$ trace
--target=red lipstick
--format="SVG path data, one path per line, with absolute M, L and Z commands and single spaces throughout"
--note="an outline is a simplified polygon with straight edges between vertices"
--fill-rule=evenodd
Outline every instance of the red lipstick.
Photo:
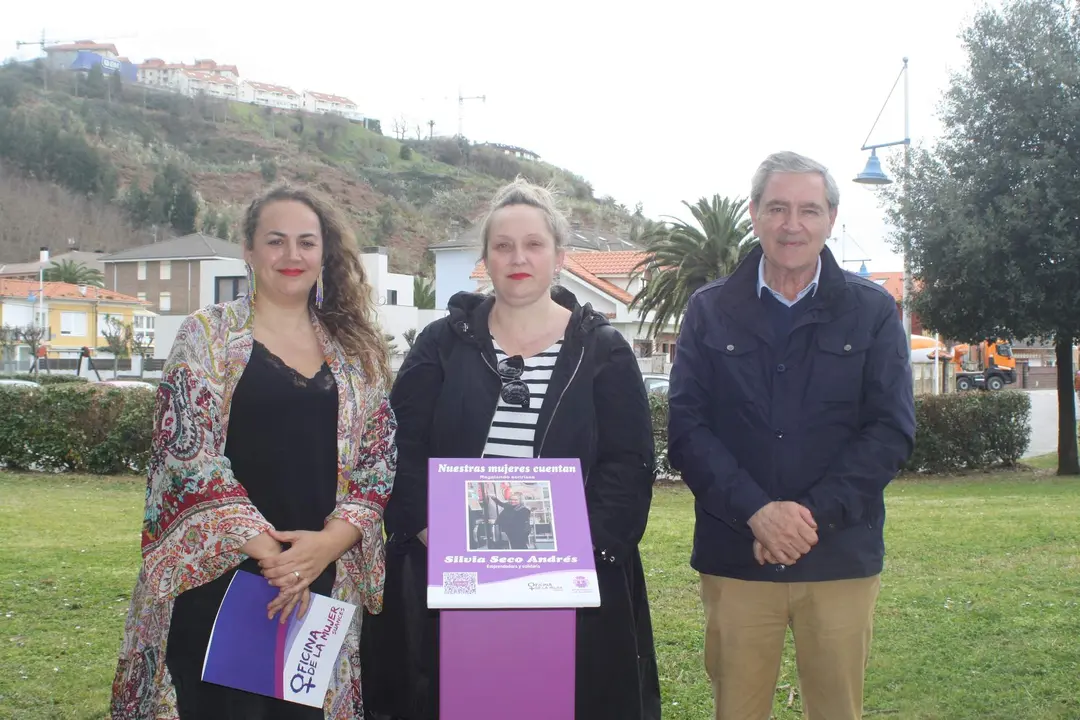
M 510 275 L 509 274 L 509 278 L 513 280 L 523 280 L 531 277 L 530 273 L 515 273 Z
M 281 274 L 285 275 L 289 277 L 297 277 L 303 274 L 303 270 L 299 269 L 284 269 L 277 271 Z

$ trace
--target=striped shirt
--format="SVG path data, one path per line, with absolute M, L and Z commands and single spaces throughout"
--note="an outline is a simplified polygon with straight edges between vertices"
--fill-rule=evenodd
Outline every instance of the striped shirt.
M 483 458 L 533 458 L 537 420 L 562 343 L 561 339 L 546 350 L 524 360 L 525 367 L 521 379 L 527 384 L 530 394 L 530 407 L 506 404 L 500 393 L 498 404 L 489 431 L 483 454 Z M 500 362 L 508 356 L 493 339 L 496 358 Z

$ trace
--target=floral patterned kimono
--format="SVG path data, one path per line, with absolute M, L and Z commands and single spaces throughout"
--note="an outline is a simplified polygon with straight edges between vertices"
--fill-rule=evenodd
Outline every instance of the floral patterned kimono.
M 239 548 L 270 527 L 234 477 L 224 453 L 232 394 L 250 358 L 253 346 L 253 310 L 249 300 L 243 299 L 202 309 L 188 317 L 180 327 L 159 388 L 142 536 L 142 565 L 128 613 L 111 702 L 112 720 L 176 720 L 176 692 L 164 660 L 174 602 L 179 594 L 218 578 L 247 558 Z M 361 540 L 337 561 L 332 596 L 380 613 L 384 584 L 383 511 L 392 487 L 396 464 L 395 421 L 383 383 L 368 383 L 359 365 L 349 360 L 312 315 L 312 321 L 338 389 L 338 476 L 335 511 L 328 517 L 345 520 L 361 530 Z M 358 644 L 361 613 L 357 613 L 343 645 L 324 704 L 325 720 L 350 720 L 363 717 Z

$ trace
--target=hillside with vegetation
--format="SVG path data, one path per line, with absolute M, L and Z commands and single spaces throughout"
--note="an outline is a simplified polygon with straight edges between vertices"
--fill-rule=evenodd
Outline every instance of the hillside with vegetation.
M 382 135 L 378 122 L 357 123 L 338 116 L 284 111 L 207 97 L 193 98 L 120 83 L 118 77 L 106 78 L 98 69 L 86 75 L 50 71 L 45 92 L 43 66 L 7 64 L 0 71 L 0 263 L 33 259 L 41 245 L 60 253 L 70 237 L 80 249 L 113 251 L 172 234 L 202 231 L 235 240 L 245 205 L 264 188 L 281 181 L 309 185 L 332 197 L 349 215 L 361 245 L 388 246 L 392 270 L 423 273 L 431 269 L 427 247 L 468 227 L 482 215 L 495 188 L 518 175 L 560 188 L 572 220 L 601 231 L 630 233 L 641 217 L 609 198 L 595 199 L 591 184 L 570 172 L 538 161 L 520 159 L 461 138 L 396 139 Z

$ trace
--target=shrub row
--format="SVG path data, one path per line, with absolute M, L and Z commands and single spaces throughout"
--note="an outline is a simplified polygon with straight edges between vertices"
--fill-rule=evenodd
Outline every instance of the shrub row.
M 1031 432 L 1029 395 L 1018 391 L 954 393 L 937 396 L 918 396 L 915 401 L 917 430 L 914 452 L 904 466 L 904 471 L 938 473 L 982 469 L 998 465 L 1015 465 L 1028 447 Z M 674 474 L 667 459 L 668 402 L 665 394 L 651 393 L 650 400 L 657 457 L 657 470 L 660 477 Z
M 152 437 L 155 394 L 144 390 L 111 388 L 81 383 L 62 382 L 37 389 L 0 385 L 0 463 L 10 469 L 24 469 L 112 474 L 127 472 L 144 472 L 149 459 Z
M 60 470 L 106 474 L 145 470 L 150 455 L 155 395 L 142 390 L 110 388 L 78 382 L 73 376 L 43 375 L 39 379 L 54 377 L 53 383 L 38 390 L 0 386 L 0 464 L 12 469 Z M 1027 449 L 1030 437 L 1030 399 L 1025 393 L 1014 391 L 978 392 L 916 397 L 917 430 L 914 453 L 905 465 L 904 470 L 937 473 L 1015 464 Z M 673 475 L 667 457 L 668 404 L 666 395 L 653 393 L 650 398 L 659 477 Z
M 916 398 L 916 438 L 914 451 L 903 470 L 936 473 L 982 469 L 998 465 L 1015 465 L 1027 450 L 1031 433 L 1031 405 L 1029 395 L 1019 391 L 1000 391 L 996 392 L 966 392 Z
M 90 381 L 85 377 L 67 374 L 53 374 L 45 373 L 35 374 L 21 373 L 19 374 L 8 374 L 0 375 L 0 379 L 9 379 L 24 380 L 36 382 L 42 385 L 49 385 L 79 383 L 86 383 Z

